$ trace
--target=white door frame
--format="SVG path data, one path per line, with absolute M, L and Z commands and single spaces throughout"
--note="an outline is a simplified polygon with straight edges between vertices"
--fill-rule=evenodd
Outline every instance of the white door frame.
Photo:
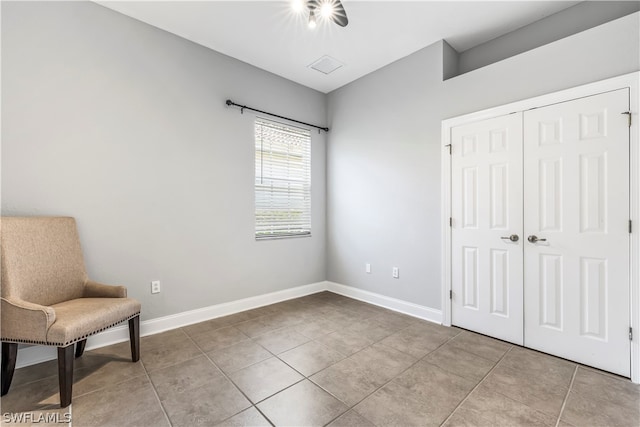
M 442 142 L 441 151 L 441 214 L 442 254 L 441 292 L 442 298 L 442 325 L 451 326 L 451 301 L 449 297 L 451 288 L 451 230 L 450 226 L 451 208 L 451 160 L 449 150 L 451 139 L 451 129 L 456 126 L 521 111 L 576 99 L 623 88 L 630 88 L 630 110 L 632 114 L 632 124 L 630 131 L 630 218 L 633 222 L 633 231 L 631 235 L 631 244 L 630 299 L 629 303 L 631 326 L 634 332 L 631 344 L 631 380 L 635 383 L 640 383 L 640 232 L 640 135 L 639 131 L 640 117 L 640 71 L 620 76 L 504 105 L 444 120 L 441 129 Z

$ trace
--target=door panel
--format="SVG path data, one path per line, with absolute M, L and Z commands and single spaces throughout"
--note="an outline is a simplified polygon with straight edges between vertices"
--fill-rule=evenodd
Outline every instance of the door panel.
M 615 91 L 524 112 L 524 235 L 545 239 L 534 243 L 524 240 L 524 256 L 525 346 L 570 359 L 628 377 L 630 373 L 629 312 L 629 141 L 627 117 L 620 113 L 628 110 L 629 94 L 627 89 Z
M 522 237 L 522 121 L 521 114 L 513 114 L 452 128 L 452 292 L 452 324 L 519 344 L 523 343 L 522 283 L 523 279 L 522 239 L 513 242 L 506 237 L 516 234 Z

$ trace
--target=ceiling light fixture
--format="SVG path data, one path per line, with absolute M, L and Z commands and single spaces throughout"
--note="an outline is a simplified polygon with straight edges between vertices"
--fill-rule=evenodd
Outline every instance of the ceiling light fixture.
M 343 28 L 348 25 L 348 19 L 345 10 L 340 0 L 291 0 L 291 8 L 296 12 L 301 12 L 306 7 L 309 12 L 309 18 L 308 25 L 311 30 L 317 26 L 317 16 L 319 15 L 323 18 L 332 21 Z

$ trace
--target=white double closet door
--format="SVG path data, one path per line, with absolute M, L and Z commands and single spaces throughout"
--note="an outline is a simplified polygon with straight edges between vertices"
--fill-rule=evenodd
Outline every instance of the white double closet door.
M 629 110 L 629 93 L 627 89 L 614 91 L 455 127 L 451 134 L 452 232 L 452 324 L 622 375 L 630 377 L 630 327 L 629 140 L 628 118 L 621 113 Z

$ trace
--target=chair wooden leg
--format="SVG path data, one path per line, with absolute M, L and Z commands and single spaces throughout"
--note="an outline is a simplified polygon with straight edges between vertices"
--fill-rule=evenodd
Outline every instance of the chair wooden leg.
M 58 347 L 58 369 L 59 381 L 60 403 L 60 408 L 65 408 L 71 404 L 72 396 L 73 375 L 74 345 L 72 344 L 65 347 Z
M 2 347 L 1 351 L 2 355 L 1 370 L 1 395 L 3 396 L 8 393 L 12 380 L 13 375 L 15 370 L 15 366 L 17 357 L 18 343 L 2 342 Z
M 81 357 L 84 351 L 86 344 L 86 339 L 79 341 L 76 343 L 75 352 L 75 357 L 77 358 Z
M 139 319 L 139 315 L 129 320 L 129 327 L 130 341 L 132 361 L 134 363 L 138 361 L 140 357 L 140 348 Z

